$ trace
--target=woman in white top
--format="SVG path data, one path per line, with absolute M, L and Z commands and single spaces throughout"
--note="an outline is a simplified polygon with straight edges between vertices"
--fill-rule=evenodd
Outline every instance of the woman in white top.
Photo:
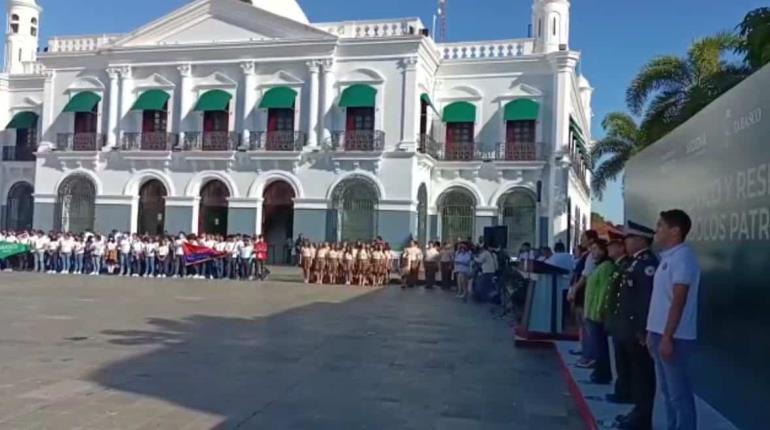
M 131 243 L 131 255 L 132 261 L 131 276 L 135 277 L 139 277 L 141 273 L 141 267 L 145 245 L 141 239 L 137 235 L 133 235 Z
M 315 260 L 315 276 L 317 284 L 323 284 L 326 274 L 327 265 L 328 245 L 327 243 L 322 243 L 319 247 L 316 252 Z
M 127 236 L 122 236 L 119 241 L 119 254 L 120 276 L 130 276 L 131 266 L 131 255 L 132 243 L 131 238 Z
M 384 275 L 385 271 L 384 264 L 384 255 L 381 244 L 375 244 L 371 253 L 371 267 L 372 265 L 371 276 L 372 286 L 378 287 L 382 285 L 384 281 Z
M 144 271 L 144 277 L 156 277 L 156 256 L 158 244 L 155 238 L 151 237 L 145 237 L 144 246 L 145 244 L 144 255 L 145 262 Z
M 169 273 L 170 267 L 170 248 L 168 239 L 163 238 L 160 242 L 157 249 L 157 264 L 158 276 L 162 278 L 166 278 Z
M 73 249 L 74 261 L 74 274 L 81 274 L 84 268 L 85 244 L 81 236 L 76 236 L 73 241 L 74 243 Z
M 66 233 L 62 238 L 59 251 L 61 260 L 61 274 L 69 274 L 72 268 L 72 254 L 74 250 L 74 240 Z
M 105 246 L 106 250 L 106 256 L 105 261 L 108 273 L 113 275 L 114 273 L 119 261 L 118 245 L 114 237 L 110 236 Z
M 250 239 L 247 238 L 243 240 L 243 244 L 240 248 L 241 275 L 241 280 L 251 279 L 252 272 L 251 269 L 251 260 L 253 256 L 253 244 Z
M 303 273 L 304 282 L 307 283 L 311 282 L 312 266 L 313 266 L 314 250 L 310 243 L 306 241 L 302 244 L 301 251 L 301 265 Z
M 91 275 L 100 275 L 104 264 L 105 248 L 104 237 L 97 235 L 92 239 L 91 262 L 92 260 L 91 270 L 92 268 Z

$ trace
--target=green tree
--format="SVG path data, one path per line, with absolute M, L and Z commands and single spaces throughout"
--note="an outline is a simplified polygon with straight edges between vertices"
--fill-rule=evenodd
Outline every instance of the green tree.
M 770 7 L 764 7 L 749 12 L 738 27 L 739 34 L 743 39 L 740 51 L 744 54 L 746 64 L 754 70 L 757 70 L 766 64 L 770 63 Z
M 648 141 L 633 118 L 629 114 L 616 112 L 607 115 L 602 122 L 602 126 L 606 132 L 606 136 L 595 144 L 591 150 L 591 157 L 595 167 L 592 178 L 592 190 L 597 197 L 601 199 L 609 181 L 616 179 L 622 172 L 629 159 L 648 145 Z
M 694 41 L 685 57 L 669 56 L 660 56 L 647 63 L 633 80 L 626 94 L 627 105 L 632 113 L 642 118 L 641 129 L 650 142 L 656 141 L 683 123 L 710 103 L 750 74 L 750 70 L 742 65 L 726 60 L 728 54 L 738 52 L 743 44 L 742 38 L 728 32 Z

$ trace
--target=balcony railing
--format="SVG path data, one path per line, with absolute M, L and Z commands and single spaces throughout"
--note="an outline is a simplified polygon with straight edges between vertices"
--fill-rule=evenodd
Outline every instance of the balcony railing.
M 159 132 L 127 132 L 123 134 L 120 150 L 127 151 L 170 151 L 178 145 L 178 135 L 173 133 Z
M 353 21 L 314 24 L 314 26 L 332 34 L 340 38 L 381 38 L 405 36 L 413 36 L 419 34 L 425 27 L 418 18 L 391 20 Z
M 434 139 L 431 135 L 421 134 L 419 140 L 418 148 L 418 152 L 430 155 L 437 159 L 437 154 L 441 152 L 442 144 Z
M 35 161 L 35 154 L 36 146 L 22 145 L 24 146 L 2 146 L 2 161 Z
M 243 150 L 255 151 L 259 150 L 297 152 L 302 151 L 307 142 L 307 136 L 305 132 L 299 131 L 251 131 L 249 135 L 249 140 L 247 149 L 242 146 Z
M 436 142 L 426 136 L 421 142 L 421 151 L 428 154 L 441 161 L 535 161 L 542 160 L 541 144 L 530 142 L 524 143 L 512 142 L 493 144 L 482 142 L 456 142 L 449 144 Z
M 331 149 L 341 151 L 355 151 L 378 152 L 384 150 L 385 142 L 385 132 L 380 130 L 360 130 L 356 131 L 337 131 L 332 133 Z
M 106 144 L 106 135 L 99 133 L 59 133 L 57 136 L 57 150 L 62 151 L 98 151 Z
M 185 132 L 180 149 L 194 151 L 234 151 L 239 148 L 241 139 L 239 133 L 226 131 L 212 131 L 210 132 Z
M 440 56 L 445 60 L 477 60 L 507 58 L 512 58 L 534 54 L 534 39 L 513 39 L 511 40 L 447 43 L 438 45 Z

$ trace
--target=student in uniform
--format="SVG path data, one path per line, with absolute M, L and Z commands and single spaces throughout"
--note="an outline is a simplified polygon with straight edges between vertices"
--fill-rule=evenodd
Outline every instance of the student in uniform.
M 654 360 L 658 384 L 662 393 L 667 417 L 667 424 L 669 429 L 694 430 L 697 426 L 697 417 L 692 382 L 691 364 L 694 357 L 697 338 L 698 302 L 701 269 L 695 252 L 686 241 L 693 223 L 687 213 L 678 209 L 661 212 L 657 225 L 654 241 L 660 250 L 660 263 L 654 275 L 654 284 L 647 321 L 648 334 L 646 343 Z
M 311 282 L 312 272 L 313 268 L 314 252 L 315 251 L 310 242 L 306 240 L 302 245 L 301 250 L 301 265 L 303 273 L 304 282 L 307 284 Z
M 384 255 L 381 244 L 377 243 L 373 247 L 371 254 L 371 261 L 372 273 L 371 280 L 372 286 L 377 287 L 381 286 L 383 282 L 384 272 Z
M 316 251 L 316 255 L 314 260 L 316 265 L 315 270 L 315 275 L 316 283 L 320 285 L 325 282 L 327 259 L 328 251 L 328 243 L 322 243 Z
M 457 284 L 457 297 L 467 302 L 468 290 L 468 283 L 470 279 L 471 271 L 471 264 L 473 257 L 466 242 L 459 242 L 456 250 L 453 263 L 454 273 Z
M 370 255 L 368 245 L 361 245 L 360 249 L 357 256 L 358 274 L 358 278 L 359 286 L 366 286 L 367 284 L 370 272 Z
M 157 254 L 157 250 L 159 245 L 156 238 L 152 237 L 146 237 L 144 257 L 145 261 L 145 266 L 144 277 L 148 278 L 157 276 L 156 258 Z
M 170 273 L 171 268 L 170 265 L 171 261 L 170 254 L 170 243 L 168 238 L 164 237 L 159 240 L 157 252 L 158 277 L 162 278 L 166 278 Z
M 117 244 L 114 236 L 110 236 L 105 246 L 106 251 L 106 255 L 105 262 L 107 268 L 107 272 L 111 275 L 115 273 L 115 270 L 118 265 L 119 258 L 118 253 L 118 244 Z
M 602 239 L 598 239 L 592 244 L 591 253 L 597 268 L 586 279 L 584 315 L 589 336 L 588 336 L 591 354 L 593 361 L 582 365 L 578 364 L 578 367 L 593 367 L 594 371 L 590 379 L 593 384 L 609 384 L 612 380 L 612 375 L 609 351 L 608 336 L 604 325 L 607 293 L 610 285 L 612 275 L 615 270 L 615 265 L 608 255 L 608 243 Z
M 350 286 L 353 281 L 353 276 L 354 270 L 355 260 L 352 247 L 349 245 L 347 245 L 344 251 L 343 258 L 343 269 L 344 281 L 346 286 Z

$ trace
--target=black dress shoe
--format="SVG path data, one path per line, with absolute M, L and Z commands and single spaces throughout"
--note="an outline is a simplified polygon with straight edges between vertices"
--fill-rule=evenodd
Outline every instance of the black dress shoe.
M 619 404 L 634 404 L 633 400 L 628 397 L 619 396 L 619 395 L 612 393 L 614 394 L 609 394 L 605 395 L 605 400 L 610 403 Z
M 572 355 L 578 356 L 582 355 L 582 352 L 583 351 L 579 350 L 572 349 L 568 352 Z

